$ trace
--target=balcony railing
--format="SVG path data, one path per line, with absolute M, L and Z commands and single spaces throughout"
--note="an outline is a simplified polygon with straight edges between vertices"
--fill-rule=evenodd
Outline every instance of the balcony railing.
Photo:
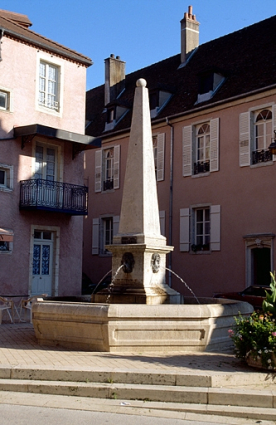
M 272 154 L 269 149 L 263 149 L 261 150 L 256 150 L 252 152 L 252 163 L 255 164 L 265 162 L 272 161 Z
M 206 161 L 199 161 L 194 163 L 194 174 L 196 174 L 205 173 L 210 171 L 210 161 L 208 160 Z
M 25 180 L 20 182 L 20 209 L 35 210 L 43 210 L 66 213 L 72 215 L 87 215 L 88 210 L 87 206 L 88 190 L 87 186 L 83 186 L 40 179 L 33 179 L 31 180 Z
M 103 182 L 103 190 L 105 191 L 114 189 L 113 188 L 113 179 L 109 179 L 104 181 Z

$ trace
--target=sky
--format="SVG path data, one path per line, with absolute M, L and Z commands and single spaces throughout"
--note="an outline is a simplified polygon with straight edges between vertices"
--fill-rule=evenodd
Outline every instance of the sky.
M 104 84 L 104 60 L 113 54 L 126 62 L 126 70 L 127 74 L 180 53 L 180 21 L 188 10 L 189 5 L 193 5 L 193 12 L 200 23 L 199 43 L 202 44 L 270 17 L 276 14 L 276 0 L 43 0 L 0 0 L 0 8 L 27 15 L 32 23 L 32 30 L 50 39 L 87 56 L 92 59 L 93 65 L 87 69 L 87 90 Z

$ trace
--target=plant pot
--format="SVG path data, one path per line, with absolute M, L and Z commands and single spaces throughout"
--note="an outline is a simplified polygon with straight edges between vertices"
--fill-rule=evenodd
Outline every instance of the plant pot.
M 252 354 L 250 354 L 246 359 L 247 364 L 251 367 L 257 368 L 265 370 L 276 370 L 276 366 L 272 367 L 264 366 L 262 363 L 261 357 L 260 359 L 254 358 Z M 272 359 L 275 365 L 276 365 L 276 355 L 274 354 L 272 354 Z

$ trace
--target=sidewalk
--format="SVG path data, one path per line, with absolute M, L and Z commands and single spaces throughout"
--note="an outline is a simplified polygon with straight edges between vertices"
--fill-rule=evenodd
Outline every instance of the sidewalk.
M 179 375 L 184 374 L 225 377 L 229 384 L 233 383 L 233 376 L 235 376 L 235 385 L 242 387 L 249 387 L 254 388 L 260 384 L 265 388 L 276 386 L 275 374 L 258 371 L 249 367 L 234 357 L 232 353 L 227 352 L 221 353 L 145 353 L 137 354 L 125 353 L 115 354 L 102 352 L 71 351 L 57 347 L 42 347 L 37 344 L 32 324 L 26 323 L 11 324 L 5 323 L 0 326 L 0 369 L 11 369 L 17 367 L 36 369 L 70 370 L 112 371 L 157 373 Z

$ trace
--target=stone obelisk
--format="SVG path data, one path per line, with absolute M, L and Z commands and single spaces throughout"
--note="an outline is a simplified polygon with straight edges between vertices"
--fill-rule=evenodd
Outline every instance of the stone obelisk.
M 144 79 L 139 79 L 136 84 L 129 144 L 121 210 L 118 234 L 113 236 L 113 244 L 105 247 L 112 252 L 112 271 L 113 281 L 108 291 L 104 290 L 92 296 L 92 302 L 128 303 L 149 304 L 180 303 L 180 294 L 165 284 L 166 264 L 166 254 L 174 249 L 166 245 L 166 237 L 161 235 L 153 150 L 148 90 Z

